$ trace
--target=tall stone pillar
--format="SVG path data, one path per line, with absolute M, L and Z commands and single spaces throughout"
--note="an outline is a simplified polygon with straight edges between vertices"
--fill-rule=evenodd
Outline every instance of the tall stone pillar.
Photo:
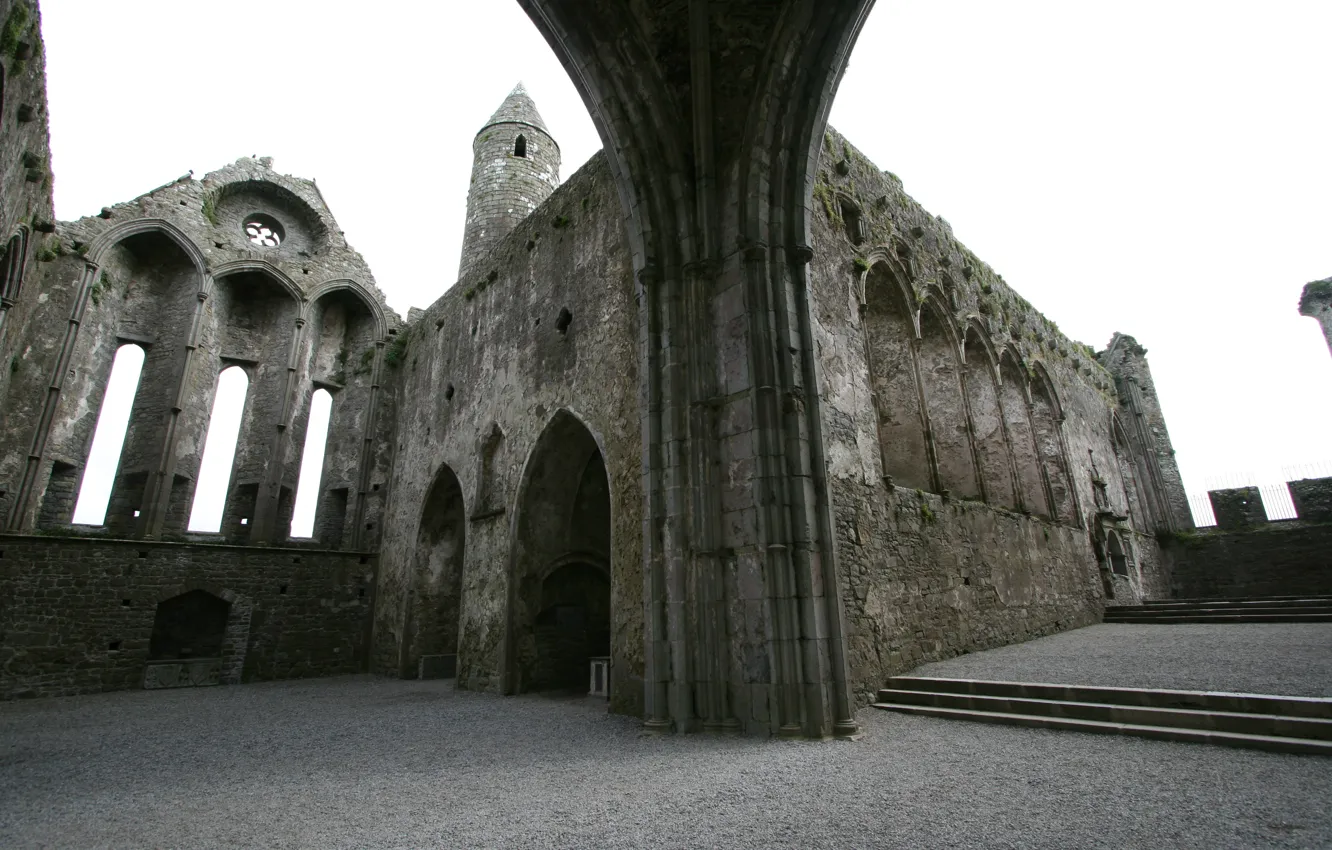
M 600 131 L 618 184 L 638 280 L 642 343 L 645 527 L 645 700 L 647 729 L 684 731 L 735 728 L 788 736 L 850 735 L 856 731 L 847 676 L 840 582 L 832 533 L 808 283 L 810 201 L 828 110 L 848 56 L 873 0 L 698 0 L 664 5 L 613 0 L 519 0 L 566 67 Z
M 1307 284 L 1303 291 L 1299 306 L 1299 314 L 1313 318 L 1318 321 L 1328 345 L 1330 354 L 1332 351 L 1332 277 Z

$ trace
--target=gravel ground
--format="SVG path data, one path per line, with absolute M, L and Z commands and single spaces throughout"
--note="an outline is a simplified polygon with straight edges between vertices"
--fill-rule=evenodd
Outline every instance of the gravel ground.
M 924 665 L 913 672 L 917 675 L 992 680 L 1240 692 L 1308 696 L 1332 696 L 1332 623 L 1299 624 L 1182 624 L 1176 625 L 1100 624 L 1032 641 Z
M 409 682 L 355 677 L 193 690 L 138 692 L 0 705 L 0 847 L 103 848 L 756 847 L 823 848 L 896 847 L 1146 848 L 1315 847 L 1332 845 L 1331 759 L 938 720 L 867 710 L 861 714 L 865 735 L 857 742 L 785 742 L 703 736 L 645 737 L 634 720 L 606 715 L 603 705 L 576 698 L 502 697 L 453 691 L 451 682 Z

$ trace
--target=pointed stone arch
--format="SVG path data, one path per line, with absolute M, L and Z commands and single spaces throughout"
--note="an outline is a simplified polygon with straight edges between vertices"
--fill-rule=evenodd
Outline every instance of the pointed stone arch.
M 956 328 L 946 307 L 937 297 L 930 296 L 923 301 L 920 312 L 919 370 L 928 426 L 928 433 L 935 472 L 935 491 L 961 498 L 978 498 L 981 493 L 963 388 L 962 351 Z
M 917 363 L 917 317 L 911 291 L 888 258 L 876 257 L 876 261 L 864 275 L 863 322 L 869 385 L 873 398 L 883 474 L 893 485 L 916 489 L 932 489 L 932 477 L 924 407 Z
M 979 321 L 974 319 L 966 325 L 963 351 L 964 381 L 967 409 L 976 451 L 976 459 L 985 499 L 989 503 L 1012 509 L 1018 505 L 1013 459 L 1000 398 L 997 358 L 988 335 Z
M 1021 356 L 1010 346 L 999 353 L 999 396 L 1007 437 L 1012 453 L 1014 477 L 1017 487 L 1018 508 L 1029 513 L 1049 517 L 1050 507 L 1032 421 L 1028 373 Z
M 567 408 L 555 412 L 534 444 L 525 463 L 515 507 L 506 640 L 504 690 L 509 693 L 575 686 L 586 682 L 588 657 L 610 655 L 611 594 L 610 539 L 612 501 L 601 442 L 586 424 Z
M 463 579 L 466 560 L 467 512 L 461 483 L 451 467 L 446 463 L 440 465 L 426 494 L 417 528 L 409 606 L 404 637 L 401 676 L 412 679 L 432 669 L 456 669 L 462 614 Z
M 146 233 L 159 232 L 175 243 L 191 261 L 199 275 L 199 292 L 207 292 L 211 284 L 209 277 L 207 260 L 199 246 L 179 227 L 166 219 L 152 218 L 136 219 L 112 226 L 93 239 L 86 255 L 88 261 L 94 265 L 101 266 L 108 251 L 128 238 Z
M 1032 424 L 1048 495 L 1052 520 L 1070 524 L 1079 524 L 1077 499 L 1072 480 L 1062 429 L 1064 418 L 1059 396 L 1042 362 L 1036 360 L 1031 367 Z

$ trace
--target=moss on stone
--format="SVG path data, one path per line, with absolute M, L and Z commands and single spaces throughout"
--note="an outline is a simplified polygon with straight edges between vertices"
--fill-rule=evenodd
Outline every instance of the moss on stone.
M 7 57 L 14 57 L 17 50 L 18 45 L 25 35 L 30 21 L 31 11 L 25 2 L 16 2 L 12 8 L 0 32 L 0 53 Z M 11 73 L 18 69 L 14 68 Z

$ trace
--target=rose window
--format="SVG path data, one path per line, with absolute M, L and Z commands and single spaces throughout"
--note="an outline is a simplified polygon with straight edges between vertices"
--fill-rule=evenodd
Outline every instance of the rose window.
M 270 217 L 261 215 L 254 215 L 246 218 L 243 228 L 247 239 L 254 245 L 265 248 L 277 248 L 281 243 L 284 235 L 280 224 Z

